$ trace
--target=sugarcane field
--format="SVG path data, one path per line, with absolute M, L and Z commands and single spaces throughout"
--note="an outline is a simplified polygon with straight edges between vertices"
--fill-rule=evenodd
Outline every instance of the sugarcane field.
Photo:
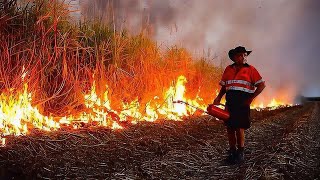
M 192 0 L 0 0 L 0 179 L 203 179 L 320 179 L 320 87 L 319 72 L 320 62 L 316 54 L 320 41 L 318 34 L 320 27 L 318 23 L 320 3 L 315 0 L 296 1 L 286 0 L 252 0 L 234 1 L 204 0 L 200 2 Z

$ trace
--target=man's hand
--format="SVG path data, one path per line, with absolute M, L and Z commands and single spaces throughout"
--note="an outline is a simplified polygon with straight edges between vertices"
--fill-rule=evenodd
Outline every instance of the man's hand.
M 222 86 L 219 92 L 219 93 L 215 99 L 213 103 L 213 105 L 220 105 L 221 98 L 223 97 L 226 92 L 226 90 L 225 86 Z

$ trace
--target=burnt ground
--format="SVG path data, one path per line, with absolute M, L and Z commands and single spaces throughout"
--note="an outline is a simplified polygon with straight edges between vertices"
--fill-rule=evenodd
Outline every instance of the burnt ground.
M 79 130 L 64 130 L 49 133 L 33 131 L 31 135 L 16 137 L 8 137 L 8 143 L 6 147 L 0 147 L 0 179 L 320 179 L 320 102 L 310 102 L 301 106 L 287 107 L 270 111 L 252 111 L 252 127 L 246 131 L 246 139 L 245 160 L 244 164 L 228 165 L 224 161 L 228 147 L 225 129 L 224 125 L 207 116 L 200 117 L 191 117 L 182 122 L 166 121 L 159 121 L 155 123 L 144 122 L 128 127 L 124 130 L 118 130 L 114 131 L 102 128 L 87 128 Z

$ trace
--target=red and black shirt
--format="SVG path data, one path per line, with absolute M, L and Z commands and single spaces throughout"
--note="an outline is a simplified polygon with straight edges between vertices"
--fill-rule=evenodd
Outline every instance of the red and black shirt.
M 237 72 L 235 65 L 236 64 L 232 64 L 232 65 L 227 66 L 222 76 L 222 78 L 220 82 L 220 85 L 225 86 L 227 91 L 230 90 L 234 90 L 241 91 L 249 93 L 254 93 L 255 91 L 255 87 L 260 83 L 264 82 L 259 72 L 252 66 L 248 64 L 244 64 L 244 66 Z

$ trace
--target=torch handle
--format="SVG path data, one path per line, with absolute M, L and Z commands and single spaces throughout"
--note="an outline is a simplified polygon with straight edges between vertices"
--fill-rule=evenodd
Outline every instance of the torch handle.
M 225 107 L 227 105 L 220 103 L 218 104 Z

